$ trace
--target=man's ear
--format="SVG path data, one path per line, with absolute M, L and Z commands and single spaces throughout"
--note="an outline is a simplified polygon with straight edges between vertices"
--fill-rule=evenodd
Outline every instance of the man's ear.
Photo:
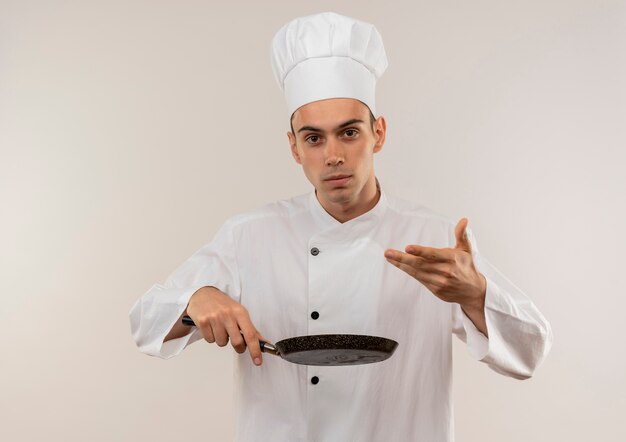
M 373 151 L 374 153 L 379 152 L 382 148 L 384 144 L 386 135 L 386 122 L 383 116 L 379 116 L 374 123 L 374 132 L 376 140 Z
M 296 143 L 296 139 L 293 133 L 288 131 L 287 134 L 289 141 L 291 152 L 294 159 L 298 164 L 302 164 L 300 156 L 297 149 Z

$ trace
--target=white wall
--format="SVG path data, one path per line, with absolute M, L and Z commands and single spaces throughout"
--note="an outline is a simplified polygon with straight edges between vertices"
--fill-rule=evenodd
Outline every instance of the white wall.
M 533 379 L 522 382 L 500 376 L 470 359 L 461 343 L 455 346 L 455 410 L 458 441 L 625 441 L 622 419 L 626 406 L 626 357 L 622 340 L 624 301 L 626 118 L 626 2 L 572 0 L 393 2 L 311 2 L 105 1 L 4 1 L 0 1 L 0 402 L 0 440 L 110 441 L 194 439 L 225 440 L 232 438 L 232 350 L 198 342 L 168 362 L 140 354 L 131 340 L 127 313 L 134 301 L 207 241 L 229 215 L 310 190 L 308 182 L 288 152 L 286 110 L 269 65 L 269 42 L 277 29 L 295 16 L 331 10 L 375 23 L 383 37 L 391 65 L 378 86 L 378 109 L 388 119 L 388 141 L 377 159 L 377 175 L 387 192 L 420 202 L 457 219 L 467 215 L 482 253 L 532 298 L 554 327 L 555 345 Z

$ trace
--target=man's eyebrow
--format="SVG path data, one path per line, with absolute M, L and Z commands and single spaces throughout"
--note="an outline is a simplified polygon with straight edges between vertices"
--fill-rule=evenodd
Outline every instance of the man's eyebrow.
M 364 121 L 360 119 L 351 119 L 341 124 L 336 128 L 339 129 L 340 129 L 345 127 L 351 125 L 359 123 L 364 123 Z
M 343 128 L 347 126 L 359 123 L 364 123 L 364 121 L 360 119 L 352 119 L 338 125 L 335 130 Z M 306 130 L 306 131 L 319 132 L 323 132 L 323 130 L 322 129 L 311 126 L 304 126 L 297 131 L 299 133 Z
M 321 129 L 310 126 L 304 126 L 297 131 L 299 133 L 303 131 L 321 132 L 323 132 Z

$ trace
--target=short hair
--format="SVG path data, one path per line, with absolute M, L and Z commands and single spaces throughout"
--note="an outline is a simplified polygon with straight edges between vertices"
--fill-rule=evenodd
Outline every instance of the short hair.
M 374 129 L 374 124 L 376 119 L 371 111 L 368 106 L 368 108 L 370 119 L 370 124 L 372 128 L 373 131 Z M 295 134 L 293 127 L 293 117 L 295 113 L 295 112 L 291 115 L 290 120 L 290 126 L 292 134 L 296 135 Z

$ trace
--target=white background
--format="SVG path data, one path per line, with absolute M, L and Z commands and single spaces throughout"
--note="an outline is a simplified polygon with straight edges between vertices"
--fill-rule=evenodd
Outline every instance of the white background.
M 0 440 L 111 441 L 231 440 L 233 433 L 232 350 L 198 342 L 167 362 L 138 353 L 131 339 L 127 314 L 134 301 L 210 239 L 227 216 L 312 189 L 287 148 L 288 121 L 283 98 L 273 78 L 269 60 L 270 39 L 281 26 L 296 16 L 331 10 L 374 23 L 383 36 L 390 64 L 377 89 L 378 110 L 389 122 L 386 146 L 376 157 L 376 173 L 386 192 L 418 202 L 456 219 L 467 216 L 483 255 L 531 297 L 552 325 L 556 339 L 552 352 L 530 381 L 518 381 L 498 375 L 468 356 L 462 343 L 455 345 L 455 412 L 458 441 L 626 441 L 623 418 L 626 407 L 626 356 L 621 336 L 624 320 L 626 113 L 626 3 L 622 1 L 541 0 L 509 1 L 312 2 L 108 1 L 0 1 Z

